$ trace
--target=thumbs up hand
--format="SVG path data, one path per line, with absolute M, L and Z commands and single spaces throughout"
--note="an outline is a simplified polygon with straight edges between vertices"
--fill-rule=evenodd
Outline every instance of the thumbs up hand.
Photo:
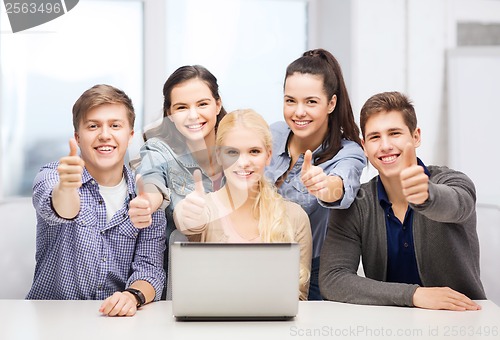
M 69 141 L 70 152 L 69 156 L 77 156 L 78 146 L 76 140 L 73 138 L 72 137 Z
M 209 213 L 204 190 L 201 171 L 197 169 L 193 172 L 193 177 L 195 185 L 195 190 L 186 196 L 176 207 L 174 212 L 177 226 L 180 226 L 180 230 L 190 229 L 194 229 L 198 227 L 206 225 L 209 221 Z
M 195 193 L 200 197 L 204 197 L 205 195 L 205 193 L 202 180 L 202 175 L 200 170 L 198 169 L 196 170 L 195 170 L 193 174 L 193 178 L 195 185 L 195 189 L 194 193 Z
M 422 204 L 429 198 L 428 187 L 429 178 L 425 173 L 423 167 L 418 165 L 414 144 L 408 143 L 403 150 L 403 155 L 402 153 L 404 168 L 400 174 L 401 185 L 403 193 L 408 203 L 417 204 Z
M 152 214 L 153 210 L 148 196 L 145 191 L 144 187 L 144 183 L 140 175 L 136 175 L 136 184 L 137 196 L 129 202 L 129 209 L 128 213 L 131 221 L 135 228 L 141 229 L 150 226 L 152 222 Z
M 322 168 L 312 165 L 312 152 L 309 150 L 307 150 L 304 155 L 304 160 L 301 171 L 301 180 L 307 189 L 309 193 L 321 199 L 322 195 L 328 190 L 327 176 L 324 172 Z
M 78 146 L 75 139 L 71 138 L 69 142 L 70 150 L 69 155 L 61 158 L 57 170 L 59 174 L 59 190 L 78 189 L 82 184 L 82 176 L 84 165 L 84 161 L 77 155 Z
M 62 218 L 71 219 L 78 215 L 80 208 L 80 198 L 78 190 L 82 185 L 82 175 L 85 164 L 83 160 L 77 155 L 78 146 L 76 140 L 73 138 L 69 140 L 70 151 L 69 155 L 61 158 L 57 169 L 59 176 L 59 182 L 54 187 L 52 191 L 51 203 L 56 213 Z

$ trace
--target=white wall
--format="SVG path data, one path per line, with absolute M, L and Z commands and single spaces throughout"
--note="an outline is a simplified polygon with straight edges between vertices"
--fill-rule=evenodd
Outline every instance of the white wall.
M 8 202 L 0 202 L 0 215 L 2 219 L 2 225 L 0 241 L 0 273 L 2 273 L 0 281 L 0 299 L 23 299 L 27 294 L 32 282 L 33 278 L 35 263 L 36 218 L 34 209 L 31 203 L 31 198 L 12 199 Z
M 310 32 L 317 34 L 309 39 L 309 48 L 322 47 L 331 50 L 342 65 L 357 120 L 362 106 L 371 95 L 379 92 L 396 90 L 406 93 L 413 99 L 423 136 L 423 143 L 417 154 L 428 164 L 448 164 L 448 140 L 447 129 L 448 121 L 446 95 L 446 51 L 456 47 L 456 23 L 466 21 L 493 22 L 500 23 L 500 1 L 490 0 L 356 0 L 349 1 L 339 0 L 311 0 Z M 500 160 L 496 160 L 496 165 L 500 167 Z
M 500 305 L 500 274 L 498 268 L 498 264 L 500 257 L 500 208 L 487 205 L 480 205 L 477 210 L 478 218 L 478 234 L 481 247 L 481 279 L 486 292 L 487 298 Z

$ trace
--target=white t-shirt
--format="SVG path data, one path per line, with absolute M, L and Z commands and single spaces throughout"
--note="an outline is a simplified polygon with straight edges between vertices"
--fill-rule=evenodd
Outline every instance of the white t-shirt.
M 128 191 L 127 184 L 123 176 L 122 179 L 118 185 L 111 187 L 103 186 L 99 185 L 99 189 L 100 193 L 104 200 L 106 206 L 107 222 L 109 222 L 114 215 L 123 205 L 127 196 Z

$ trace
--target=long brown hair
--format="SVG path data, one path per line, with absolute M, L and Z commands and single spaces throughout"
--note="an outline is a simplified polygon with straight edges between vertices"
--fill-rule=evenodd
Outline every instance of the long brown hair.
M 186 147 L 185 143 L 185 139 L 172 122 L 167 117 L 171 114 L 170 110 L 171 102 L 171 94 L 174 87 L 180 84 L 193 79 L 200 79 L 208 86 L 214 99 L 218 101 L 220 100 L 219 88 L 216 77 L 204 67 L 199 65 L 187 65 L 179 68 L 172 73 L 165 82 L 163 89 L 164 102 L 163 103 L 163 119 L 161 124 L 145 132 L 143 136 L 145 142 L 150 138 L 155 137 L 162 138 L 169 145 L 177 151 Z M 216 132 L 220 121 L 226 114 L 225 110 L 222 106 L 216 121 L 215 128 Z
M 351 105 L 339 63 L 331 53 L 323 49 L 315 49 L 306 52 L 299 58 L 290 64 L 287 68 L 284 82 L 286 83 L 287 78 L 295 73 L 317 75 L 322 77 L 324 90 L 329 101 L 336 94 L 337 102 L 334 111 L 328 115 L 328 128 L 327 133 L 322 143 L 323 150 L 319 153 L 315 155 L 314 164 L 318 165 L 334 157 L 342 147 L 341 144 L 342 139 L 352 140 L 361 146 L 360 133 L 359 129 L 355 122 Z

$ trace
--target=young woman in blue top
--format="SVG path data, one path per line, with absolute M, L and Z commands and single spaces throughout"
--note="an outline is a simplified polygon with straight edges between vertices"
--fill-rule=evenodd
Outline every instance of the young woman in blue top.
M 208 193 L 220 188 L 223 174 L 221 166 L 217 162 L 215 156 L 215 138 L 217 126 L 226 113 L 222 105 L 216 77 L 205 68 L 199 65 L 183 66 L 174 71 L 166 81 L 163 90 L 164 100 L 163 109 L 164 115 L 162 124 L 144 133 L 145 142 L 140 151 L 140 163 L 137 167 L 137 173 L 141 175 L 141 179 L 144 183 L 144 193 L 130 202 L 129 214 L 134 225 L 140 229 L 151 224 L 151 214 L 159 208 L 165 209 L 167 220 L 167 236 L 175 229 L 172 213 L 175 207 L 184 197 L 195 189 L 193 174 L 196 169 L 201 169 L 203 186 Z M 164 265 L 166 269 L 168 251 L 166 251 Z
M 271 127 L 273 138 L 273 154 L 271 163 L 266 174 L 278 187 L 279 193 L 286 198 L 301 205 L 310 217 L 313 239 L 313 255 L 309 296 L 309 300 L 322 300 L 318 284 L 319 256 L 326 233 L 329 213 L 329 209 L 347 209 L 355 198 L 360 185 L 360 176 L 367 162 L 361 146 L 359 129 L 355 122 L 350 102 L 340 66 L 331 53 L 322 49 L 314 49 L 306 52 L 287 67 L 284 85 L 284 122 L 274 123 Z

